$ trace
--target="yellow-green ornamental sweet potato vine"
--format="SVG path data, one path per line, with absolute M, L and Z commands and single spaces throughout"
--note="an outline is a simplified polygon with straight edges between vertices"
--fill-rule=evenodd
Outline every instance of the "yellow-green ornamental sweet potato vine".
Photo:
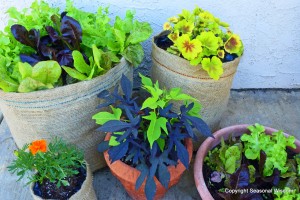
M 231 32 L 227 23 L 221 22 L 219 18 L 214 17 L 210 12 L 205 11 L 198 7 L 196 7 L 193 12 L 184 9 L 180 15 L 172 17 L 164 24 L 163 28 L 170 31 L 168 37 L 174 44 L 167 49 L 168 52 L 182 57 L 190 61 L 191 66 L 201 64 L 203 69 L 208 73 L 211 78 L 218 80 L 223 73 L 222 62 L 224 58 L 225 54 L 236 54 L 236 56 L 241 56 L 243 52 L 243 45 L 239 36 Z

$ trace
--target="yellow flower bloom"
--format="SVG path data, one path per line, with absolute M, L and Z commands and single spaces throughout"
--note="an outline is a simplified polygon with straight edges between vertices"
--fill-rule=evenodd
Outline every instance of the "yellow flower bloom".
M 163 30 L 170 30 L 172 27 L 170 23 L 169 22 L 165 22 L 163 26 Z
M 202 52 L 201 42 L 200 41 L 196 39 L 190 40 L 190 38 L 188 34 L 183 34 L 182 36 L 177 39 L 177 43 L 178 48 L 182 54 L 185 59 L 190 60 L 195 59 L 198 55 L 198 54 Z
M 235 34 L 232 34 L 229 39 L 225 42 L 224 47 L 226 52 L 233 54 L 231 53 L 235 53 L 239 55 L 242 53 L 243 45 L 239 36 Z
M 176 43 L 179 36 L 179 31 L 177 30 L 174 32 L 169 34 L 168 37 L 169 39 L 175 43 Z
M 225 55 L 225 51 L 223 50 L 218 50 L 217 53 L 218 57 L 222 59 L 223 59 Z
M 173 23 L 177 23 L 178 22 L 178 18 L 176 16 L 172 16 L 174 17 L 168 18 L 169 23 L 170 22 Z

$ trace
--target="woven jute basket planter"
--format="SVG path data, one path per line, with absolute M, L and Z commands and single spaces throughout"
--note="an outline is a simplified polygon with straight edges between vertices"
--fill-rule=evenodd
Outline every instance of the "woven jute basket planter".
M 108 151 L 104 151 L 104 157 L 111 172 L 121 183 L 131 198 L 135 200 L 147 200 L 144 189 L 146 181 L 145 179 L 141 186 L 137 191 L 135 188 L 136 182 L 140 174 L 140 171 L 126 164 L 119 160 L 112 163 L 110 162 Z M 170 188 L 178 183 L 183 173 L 186 169 L 183 164 L 179 160 L 179 164 L 175 167 L 176 166 L 169 166 L 168 169 L 170 173 L 170 180 L 168 188 Z M 157 200 L 163 198 L 163 197 L 167 191 L 155 177 L 156 193 L 154 199 Z M 191 161 L 193 150 L 193 145 L 191 139 L 185 139 L 185 145 L 189 154 L 189 162 Z M 105 140 L 109 140 L 110 137 L 110 133 L 108 133 L 105 138 Z
M 93 185 L 93 178 L 92 173 L 88 164 L 87 163 L 86 168 L 87 173 L 85 181 L 83 182 L 81 187 L 79 191 L 78 191 L 68 199 L 71 200 L 97 200 L 96 194 Z M 32 183 L 30 188 L 31 194 L 34 200 L 42 200 L 42 198 L 34 194 L 33 189 L 34 184 Z
M 91 170 L 94 171 L 102 167 L 106 166 L 103 156 L 97 151 L 97 145 L 104 139 L 105 134 L 95 130 L 99 127 L 91 117 L 100 111 L 97 106 L 104 101 L 97 97 L 97 94 L 106 89 L 111 90 L 118 84 L 123 74 L 132 79 L 133 73 L 133 69 L 123 57 L 120 63 L 105 74 L 88 81 L 84 81 L 73 84 L 46 90 L 27 93 L 6 93 L 0 90 L 0 108 L 8 125 L 12 135 L 18 147 L 21 148 L 25 144 L 38 139 L 45 139 L 49 141 L 55 136 L 59 137 L 70 143 L 75 144 L 85 152 L 85 158 L 90 165 Z
M 158 47 L 154 42 L 155 37 L 152 42 L 152 61 L 153 63 L 151 73 L 152 78 L 154 81 L 158 80 L 161 86 L 169 89 L 172 88 L 177 87 L 181 88 L 183 92 L 190 95 L 199 100 L 202 105 L 201 115 L 203 120 L 208 124 L 210 128 L 214 131 L 218 129 L 222 114 L 223 114 L 227 107 L 228 102 L 233 79 L 240 61 L 240 57 L 230 62 L 223 63 L 224 73 L 217 82 L 208 76 L 207 72 L 202 69 L 201 65 L 195 66 L 190 65 L 189 61 L 168 52 Z M 198 133 L 196 135 L 201 139 L 193 144 L 197 150 L 204 138 Z M 174 102 L 175 109 L 179 109 L 181 102 L 179 103 Z
M 195 158 L 194 167 L 194 178 L 197 189 L 202 199 L 209 200 L 214 200 L 206 185 L 204 178 L 205 174 L 203 174 L 203 168 L 204 160 L 209 151 L 213 149 L 215 147 L 220 144 L 221 138 L 223 137 L 225 141 L 231 136 L 236 137 L 238 137 L 245 133 L 249 134 L 250 133 L 247 127 L 250 126 L 247 124 L 239 124 L 241 125 L 236 125 L 227 127 L 219 130 L 213 134 L 215 138 L 207 138 L 201 145 L 199 149 Z M 296 139 L 295 141 L 296 147 L 296 149 L 289 149 L 296 153 L 300 153 L 300 141 Z M 265 127 L 265 133 L 269 135 L 270 135 L 274 132 L 277 132 L 277 130 L 269 127 Z M 288 134 L 284 133 L 285 137 L 286 137 L 290 136 Z

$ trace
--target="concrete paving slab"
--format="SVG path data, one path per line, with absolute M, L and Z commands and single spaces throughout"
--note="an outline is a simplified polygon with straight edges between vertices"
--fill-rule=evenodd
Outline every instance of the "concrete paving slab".
M 259 123 L 265 126 L 268 126 L 280 130 L 282 130 L 287 133 L 293 135 L 300 140 L 300 90 L 291 91 L 271 90 L 253 90 L 251 91 L 232 91 L 227 110 L 224 114 L 221 121 L 220 126 L 221 128 L 232 125 L 237 124 L 250 124 Z
M 246 123 L 251 124 L 258 122 L 264 125 L 283 130 L 287 133 L 294 135 L 300 140 L 300 91 L 294 91 L 254 90 L 252 91 L 232 91 L 227 110 L 223 116 L 220 126 L 224 127 L 236 124 Z M 4 119 L 0 125 L 0 178 L 1 182 L 0 195 L 0 200 L 24 200 L 31 199 L 28 187 L 23 187 L 24 182 L 16 182 L 17 177 L 12 175 L 7 171 L 7 167 L 14 157 L 12 152 L 16 147 Z M 98 199 L 112 200 L 117 199 L 125 200 L 130 199 L 120 183 L 118 181 L 110 172 L 108 168 L 104 168 L 94 173 L 94 185 Z M 200 199 L 195 186 L 193 178 L 193 165 L 192 163 L 190 169 L 184 173 L 179 184 L 178 184 L 169 190 L 164 198 L 166 200 L 174 200 L 178 199 L 183 200 Z
M 27 183 L 25 179 L 18 182 L 17 181 L 18 178 L 16 176 L 12 175 L 8 171 L 7 166 L 13 161 L 15 157 L 13 153 L 13 151 L 17 149 L 17 147 L 11 135 L 5 120 L 4 119 L 0 125 L 0 149 L 1 147 L 0 154 L 0 178 L 1 182 L 0 193 L 0 199 L 3 200 L 28 200 L 32 199 L 30 193 L 29 187 L 27 186 L 23 186 Z

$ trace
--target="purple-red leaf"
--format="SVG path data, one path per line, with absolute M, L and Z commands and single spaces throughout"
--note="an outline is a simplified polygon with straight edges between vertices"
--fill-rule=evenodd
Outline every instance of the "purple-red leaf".
M 112 120 L 110 121 L 109 121 L 105 123 L 99 128 L 97 130 L 105 132 L 116 132 L 123 131 L 131 127 L 131 124 L 117 120 Z
M 47 32 L 53 43 L 56 43 L 60 38 L 60 37 L 57 31 L 51 26 L 46 26 L 46 28 Z
M 189 155 L 187 150 L 185 146 L 179 141 L 175 141 L 176 149 L 178 158 L 182 163 L 185 167 L 187 169 L 188 169 L 189 163 Z
M 140 164 L 135 168 L 138 169 L 141 173 L 136 182 L 135 189 L 138 190 L 144 181 L 146 177 L 147 177 L 149 173 L 149 169 L 148 166 L 142 163 Z
M 247 166 L 248 165 L 243 164 L 234 174 L 230 175 L 230 185 L 232 189 L 236 189 L 245 188 L 249 186 L 250 182 L 250 177 L 249 170 Z
M 167 166 L 165 164 L 161 163 L 160 163 L 158 167 L 158 177 L 157 177 L 161 184 L 167 189 L 168 189 L 168 187 L 170 179 L 170 172 L 168 170 Z
M 80 46 L 79 46 L 82 40 L 82 30 L 80 25 L 78 21 L 77 21 L 71 17 L 64 15 L 61 22 L 61 26 L 60 30 L 62 35 L 62 39 L 66 42 L 72 45 L 73 48 L 79 50 L 80 48 Z
M 266 160 L 266 154 L 262 149 L 260 152 L 259 168 L 259 172 L 261 177 L 263 177 L 263 171 Z
M 41 58 L 35 55 L 31 55 L 31 56 L 24 54 L 20 54 L 20 59 L 22 62 L 26 62 L 30 64 L 32 66 L 33 66 L 40 61 L 41 61 Z
M 16 40 L 23 44 L 31 47 L 35 49 L 39 46 L 39 42 L 40 36 L 39 31 L 32 29 L 29 32 L 24 26 L 17 24 L 12 26 L 11 27 L 11 31 Z
M 126 141 L 122 143 L 121 143 L 113 148 L 110 148 L 108 151 L 109 156 L 111 160 L 111 164 L 112 163 L 116 161 L 119 160 L 124 157 L 127 152 L 129 144 L 129 143 L 130 142 Z
M 62 66 L 68 66 L 72 67 L 74 62 L 72 55 L 72 51 L 68 49 L 63 50 L 59 51 L 56 55 L 57 62 Z
M 153 200 L 156 192 L 156 185 L 153 178 L 149 178 L 149 176 L 146 181 L 145 188 L 145 193 L 148 200 Z

